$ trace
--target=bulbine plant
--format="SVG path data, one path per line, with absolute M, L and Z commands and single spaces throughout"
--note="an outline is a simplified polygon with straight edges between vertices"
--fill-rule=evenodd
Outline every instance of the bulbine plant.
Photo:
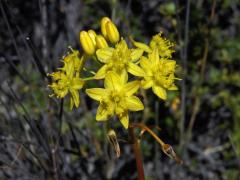
M 96 114 L 96 121 L 108 123 L 109 125 L 109 120 L 114 118 L 119 120 L 125 130 L 128 130 L 129 137 L 128 142 L 133 146 L 133 152 L 135 156 L 139 179 L 144 179 L 144 173 L 139 144 L 140 142 L 139 138 L 146 132 L 150 134 L 161 145 L 163 152 L 180 163 L 182 162 L 175 153 L 170 145 L 164 143 L 149 127 L 142 123 L 133 123 L 129 117 L 129 111 L 142 111 L 144 106 L 139 96 L 140 90 L 146 90 L 151 88 L 153 92 L 158 98 L 158 100 L 167 100 L 167 90 L 176 90 L 178 89 L 174 82 L 179 79 L 175 77 L 176 61 L 172 59 L 173 48 L 174 44 L 165 38 L 164 38 L 162 32 L 153 36 L 149 44 L 136 41 L 131 37 L 129 37 L 132 47 L 130 48 L 125 39 L 120 34 L 115 24 L 107 17 L 101 18 L 101 34 L 97 34 L 94 30 L 80 31 L 80 42 L 83 52 L 70 48 L 70 52 L 62 58 L 63 66 L 56 71 L 50 74 L 52 82 L 49 86 L 53 91 L 52 97 L 61 98 L 70 97 L 70 109 L 77 108 L 80 106 L 80 98 L 79 93 L 85 92 L 92 99 L 98 101 L 99 105 Z M 110 143 L 113 147 L 118 158 L 120 155 L 120 148 L 118 143 L 117 132 L 107 124 L 108 129 L 107 136 Z M 96 61 L 100 64 L 100 68 L 95 71 L 86 67 L 88 61 Z M 90 81 L 102 81 L 103 87 L 85 88 Z M 82 77 L 85 71 L 90 72 L 91 76 L 87 77 Z M 137 137 L 135 129 L 140 129 L 140 133 Z M 96 85 L 102 83 L 95 83 Z

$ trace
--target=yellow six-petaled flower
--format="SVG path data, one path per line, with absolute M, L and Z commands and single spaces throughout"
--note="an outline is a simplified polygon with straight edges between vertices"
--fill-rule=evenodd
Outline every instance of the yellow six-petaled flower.
M 144 76 L 144 71 L 137 65 L 134 62 L 138 60 L 141 56 L 143 52 L 143 50 L 137 49 L 129 49 L 127 44 L 125 40 L 123 39 L 117 44 L 116 44 L 115 48 L 110 47 L 99 49 L 96 53 L 98 60 L 104 64 L 98 71 L 95 76 L 95 79 L 101 79 L 105 78 L 106 74 L 111 71 L 113 71 L 122 76 L 126 75 L 127 73 L 128 72 L 136 76 Z
M 145 75 L 143 80 L 142 81 L 142 86 L 145 90 L 152 87 L 153 92 L 160 98 L 164 100 L 168 99 L 167 98 L 167 95 L 166 90 L 177 90 L 177 88 L 175 84 L 174 85 L 174 80 L 176 79 L 174 75 L 176 64 L 175 60 L 170 60 L 162 58 L 159 58 L 158 48 L 154 48 L 152 53 L 149 53 L 149 54 L 148 58 L 147 58 L 143 56 L 140 61 L 140 65 L 143 69 L 146 75 Z
M 171 42 L 167 39 L 163 37 L 162 36 L 162 32 L 159 33 L 153 36 L 148 46 L 144 43 L 138 42 L 132 39 L 134 38 L 130 37 L 130 39 L 133 44 L 133 45 L 142 50 L 148 53 L 152 53 L 152 51 L 156 48 L 158 49 L 159 55 L 162 58 L 172 58 L 172 53 L 176 52 L 171 48 L 174 46 L 174 43 Z
M 82 67 L 82 63 L 83 59 L 79 57 L 79 52 L 75 50 L 71 50 L 73 51 L 65 57 L 63 59 L 64 66 L 58 71 L 48 75 L 52 77 L 53 83 L 49 85 L 52 89 L 54 93 L 52 96 L 54 95 L 58 98 L 64 98 L 69 92 L 71 96 L 70 99 L 70 108 L 72 109 L 74 105 L 78 107 L 80 103 L 79 90 L 83 88 L 84 82 L 82 78 L 80 78 L 80 70 Z
M 112 71 L 113 72 L 108 72 L 105 78 L 104 83 L 104 87 L 106 88 L 97 88 L 87 89 L 86 92 L 92 99 L 99 101 L 99 106 L 97 110 L 96 119 L 98 121 L 105 121 L 112 117 L 112 116 L 117 115 L 119 119 L 123 126 L 127 129 L 129 124 L 129 118 L 128 111 L 139 111 L 144 109 L 144 107 L 142 103 L 138 97 L 134 95 L 138 90 L 140 86 L 140 82 L 138 81 L 127 82 L 127 78 L 121 78 L 117 73 Z

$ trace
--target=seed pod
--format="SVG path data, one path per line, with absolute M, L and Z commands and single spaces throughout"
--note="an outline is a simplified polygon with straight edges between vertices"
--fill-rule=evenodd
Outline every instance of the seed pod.
M 120 154 L 120 149 L 117 138 L 115 131 L 112 129 L 110 129 L 107 134 L 108 140 L 114 149 L 115 153 L 116 153 L 116 157 L 119 158 L 121 153 Z
M 171 146 L 168 144 L 164 144 L 162 147 L 163 152 L 172 159 L 174 159 L 178 164 L 182 164 L 183 162 L 177 155 L 174 151 L 172 147 L 173 146 Z

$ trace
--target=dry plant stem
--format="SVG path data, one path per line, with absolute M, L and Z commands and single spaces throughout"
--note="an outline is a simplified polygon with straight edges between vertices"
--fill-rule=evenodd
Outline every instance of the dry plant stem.
M 157 142 L 162 146 L 166 145 L 165 144 L 154 132 L 145 125 L 141 123 L 132 123 L 130 126 L 134 128 L 135 127 L 137 127 L 143 130 L 145 130 L 156 139 Z
M 134 126 L 131 126 L 130 124 L 128 131 L 129 135 L 133 150 L 136 161 L 137 170 L 138 174 L 138 180 L 145 180 L 143 165 L 142 160 L 141 152 L 138 139 L 136 137 L 134 133 Z
M 48 62 L 47 59 L 49 53 L 48 48 L 49 50 L 48 45 L 47 39 L 48 23 L 48 19 L 47 15 L 48 17 L 47 8 L 47 1 L 45 0 L 41 0 L 40 4 L 41 18 L 43 28 L 42 31 L 42 47 L 43 45 L 42 52 L 43 58 L 45 62 Z
M 181 113 L 180 130 L 180 145 L 183 146 L 185 137 L 184 138 L 185 132 L 184 134 L 185 130 L 186 110 L 186 78 L 185 78 L 188 71 L 187 67 L 188 55 L 188 42 L 189 36 L 188 38 L 189 32 L 189 23 L 190 5 L 190 1 L 192 0 L 187 0 L 186 3 L 186 14 L 185 19 L 184 36 L 184 47 L 182 57 L 183 55 L 182 60 L 183 61 L 182 63 L 183 70 L 184 72 L 182 81 L 181 86 Z
M 132 128 L 136 128 L 136 127 L 141 129 L 142 131 L 141 130 L 141 135 L 146 131 L 152 136 L 154 137 L 157 142 L 161 145 L 162 149 L 163 152 L 171 158 L 175 160 L 178 164 L 182 164 L 183 162 L 177 155 L 174 151 L 172 147 L 172 146 L 168 145 L 170 144 L 165 144 L 154 132 L 145 125 L 141 123 L 132 123 L 131 126 Z
M 201 97 L 198 95 L 196 95 L 196 96 L 193 107 L 193 111 L 191 116 L 190 121 L 188 125 L 188 128 L 186 132 L 187 132 L 187 142 L 191 140 L 192 136 L 192 130 L 195 123 L 197 114 L 199 110 L 199 107 L 201 103 Z M 205 45 L 204 54 L 202 60 L 202 64 L 200 74 L 200 80 L 198 86 L 199 87 L 201 86 L 203 81 L 204 81 L 204 73 L 206 65 L 208 53 L 209 43 L 207 38 L 205 41 Z
M 198 95 L 197 94 L 194 102 L 193 109 L 193 110 L 190 121 L 188 125 L 187 134 L 187 141 L 190 141 L 192 137 L 192 130 L 196 120 L 197 113 L 198 113 L 201 102 L 201 97 Z M 208 57 L 209 47 L 209 41 L 207 37 L 208 37 L 209 32 L 209 28 L 207 25 L 206 33 L 205 37 L 206 35 L 204 50 L 203 56 L 201 64 L 200 75 L 200 80 L 198 86 L 199 87 L 201 86 L 204 81 L 204 74 L 206 67 Z M 208 17 L 208 22 L 211 23 L 213 21 L 215 13 L 216 4 L 216 0 L 213 0 L 212 3 L 211 14 L 209 18 Z
M 202 64 L 200 72 L 200 79 L 199 85 L 200 87 L 204 80 L 204 74 L 206 67 L 207 60 L 208 56 L 209 46 L 209 41 L 207 37 L 205 40 L 205 45 L 204 52 L 201 65 Z M 199 109 L 200 103 L 200 99 L 198 95 L 196 99 L 194 105 L 193 111 L 188 128 L 188 129 L 189 141 L 191 138 L 191 134 L 192 130 L 196 117 L 197 114 Z M 209 24 L 213 19 L 215 14 L 216 2 L 217 1 L 213 0 L 213 3 L 211 13 L 209 20 Z M 206 38 L 208 35 L 209 30 L 207 26 L 207 31 Z

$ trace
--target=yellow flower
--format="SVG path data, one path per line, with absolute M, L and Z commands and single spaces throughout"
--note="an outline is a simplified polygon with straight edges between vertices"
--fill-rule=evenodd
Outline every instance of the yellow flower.
M 174 44 L 165 38 L 162 37 L 162 32 L 160 32 L 160 33 L 152 37 L 151 41 L 150 42 L 149 46 L 143 43 L 135 41 L 131 38 L 131 42 L 138 48 L 143 50 L 148 53 L 150 53 L 152 52 L 154 48 L 156 48 L 158 49 L 159 55 L 161 58 L 170 58 L 172 57 L 172 53 L 175 52 L 172 48 L 174 45 Z
M 119 119 L 123 126 L 127 129 L 129 124 L 129 121 L 128 110 L 133 111 L 139 111 L 144 109 L 144 107 L 142 103 L 139 98 L 133 95 L 134 93 L 138 91 L 140 85 L 139 81 L 135 81 L 129 82 L 127 84 L 127 78 L 125 79 L 121 78 L 119 75 L 114 72 L 109 72 L 106 76 L 105 78 L 104 85 L 105 88 L 97 88 L 87 89 L 86 92 L 91 98 L 100 102 L 99 106 L 97 110 L 96 119 L 98 121 L 104 121 L 108 120 L 111 116 L 117 115 Z
M 79 74 L 82 63 L 81 62 L 83 59 L 79 57 L 79 52 L 73 50 L 73 52 L 69 54 L 63 59 L 64 65 L 63 67 L 58 70 L 60 71 L 54 72 L 53 73 L 49 75 L 52 77 L 53 83 L 48 86 L 52 88 L 54 94 L 50 96 L 54 96 L 54 95 L 58 98 L 64 98 L 69 92 L 71 96 L 70 99 L 70 108 L 72 109 L 75 104 L 75 107 L 78 107 L 80 103 L 79 90 L 83 87 L 84 83 L 83 79 L 81 79 Z
M 98 71 L 95 76 L 95 79 L 103 79 L 107 73 L 107 72 L 112 71 L 116 72 L 118 74 L 125 76 L 128 72 L 136 76 L 144 76 L 144 71 L 138 66 L 134 63 L 134 62 L 138 60 L 142 54 L 143 51 L 138 49 L 129 49 L 124 39 L 123 39 L 117 44 L 116 44 L 115 48 L 108 47 L 97 50 L 96 54 L 99 61 L 105 64 L 98 70 Z
M 143 56 L 140 61 L 140 65 L 145 72 L 146 76 L 145 74 L 143 81 L 142 79 L 142 86 L 145 90 L 152 87 L 153 92 L 160 98 L 164 100 L 167 99 L 167 95 L 166 90 L 177 90 L 177 88 L 175 84 L 174 85 L 174 80 L 177 79 L 174 75 L 176 64 L 175 60 L 170 60 L 162 58 L 160 60 L 159 57 L 158 48 L 154 48 L 152 53 L 150 53 L 148 58 L 147 58 Z
M 79 75 L 79 73 L 82 69 L 84 58 L 87 58 L 83 55 L 84 56 L 80 56 L 80 54 L 78 50 L 73 50 L 70 46 L 71 54 L 70 52 L 67 56 L 63 57 L 64 66 L 61 68 L 59 68 L 60 70 L 70 73 L 70 74 L 74 72 L 71 71 L 76 71 L 77 74 L 77 71 Z M 72 68 L 73 67 L 75 68 Z

